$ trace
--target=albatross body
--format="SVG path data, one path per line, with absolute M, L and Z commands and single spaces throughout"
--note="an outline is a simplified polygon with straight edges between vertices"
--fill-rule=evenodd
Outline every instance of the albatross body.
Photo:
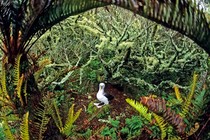
M 100 83 L 99 85 L 99 89 L 96 96 L 97 98 L 100 102 L 101 103 L 94 103 L 94 105 L 95 105 L 99 108 L 103 106 L 104 105 L 109 104 L 109 101 L 113 99 L 114 97 L 111 95 L 104 92 L 105 84 L 104 83 Z

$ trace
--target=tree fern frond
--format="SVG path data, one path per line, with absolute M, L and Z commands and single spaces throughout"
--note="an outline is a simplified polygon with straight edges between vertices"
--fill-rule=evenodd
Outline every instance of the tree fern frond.
M 161 135 L 161 139 L 164 140 L 166 136 L 166 127 L 167 123 L 165 122 L 163 117 L 156 115 L 158 114 L 153 113 L 153 115 L 156 121 L 158 126 L 160 127 Z
M 192 84 L 190 93 L 189 93 L 187 98 L 185 102 L 184 103 L 183 107 L 182 108 L 182 112 L 179 114 L 183 117 L 187 116 L 185 115 L 189 113 L 190 106 L 192 102 L 192 98 L 193 98 L 195 92 L 196 84 L 198 77 L 197 73 L 196 75 L 195 73 L 193 76 L 193 83 Z
M 182 104 L 183 100 L 181 96 L 181 94 L 177 85 L 175 85 L 174 88 L 175 93 L 177 100 L 179 100 Z
M 192 102 L 193 106 L 193 113 L 199 116 L 201 116 L 204 112 L 205 108 L 207 105 L 205 96 L 206 94 L 206 89 L 203 89 L 201 92 L 197 93 L 196 94 L 195 98 Z
M 3 123 L 4 133 L 7 139 L 10 140 L 15 140 L 15 139 L 10 129 L 5 115 L 3 117 Z
M 24 84 L 23 91 L 25 99 L 26 105 L 27 103 L 27 79 Z
M 17 85 L 19 81 L 21 75 L 20 74 L 20 62 L 22 54 L 18 54 L 16 60 L 15 59 L 14 72 L 14 76 L 15 74 L 14 79 L 14 85 Z
M 107 5 L 103 3 L 95 0 L 66 0 L 52 1 L 48 0 L 48 4 L 42 7 L 42 12 L 39 12 L 37 16 L 35 13 L 36 17 L 35 20 L 33 15 L 29 15 L 29 19 L 25 20 L 32 26 L 26 26 L 26 31 L 23 38 L 25 39 L 23 40 L 28 40 L 35 34 L 37 34 L 39 36 L 43 34 L 46 30 L 50 28 L 54 25 L 65 19 L 70 16 L 74 15 L 79 14 L 88 10 Z
M 22 85 L 23 83 L 24 75 L 22 74 L 23 75 L 19 78 L 16 89 L 17 93 L 17 95 L 20 101 L 22 106 L 24 106 L 24 102 L 21 94 Z
M 6 73 L 5 66 L 4 65 L 6 64 L 2 64 L 1 77 L 1 83 L 3 96 L 4 96 L 8 99 L 10 99 L 10 95 L 9 97 L 7 90 L 6 77 Z
M 35 139 L 40 140 L 44 139 L 43 138 L 43 135 L 47 129 L 47 125 L 49 122 L 51 118 L 51 117 L 48 116 L 48 115 L 52 110 L 51 106 L 50 106 L 45 102 L 43 100 L 35 110 L 35 120 L 34 124 L 35 130 L 34 130 L 35 132 L 33 134 Z
M 170 124 L 174 126 L 175 126 L 176 130 L 179 134 L 183 134 L 185 131 L 186 126 L 183 120 L 183 117 L 182 117 L 173 110 L 171 108 L 167 107 L 166 106 L 166 101 L 163 99 L 159 98 L 155 98 L 148 96 L 150 97 L 141 97 L 141 103 L 147 107 L 148 107 L 149 110 L 154 111 L 152 112 L 159 114 L 157 115 L 161 114 L 161 115 L 165 120 L 166 121 Z
M 144 106 L 140 103 L 134 100 L 128 98 L 127 97 L 126 102 L 134 108 L 144 117 L 150 122 L 152 121 L 151 116 L 152 114 L 148 112 L 148 108 Z
M 197 122 L 196 121 L 194 128 L 193 126 L 187 134 L 189 136 L 193 135 L 196 131 L 197 132 L 200 127 L 199 123 Z
M 178 136 L 171 136 L 167 138 L 169 139 L 167 140 L 183 140 Z
M 138 14 L 146 18 L 156 22 L 166 27 L 170 28 L 179 32 L 187 36 L 193 40 L 200 46 L 209 54 L 210 54 L 210 22 L 206 17 L 205 13 L 201 10 L 199 10 L 199 6 L 194 4 L 194 0 L 145 0 L 111 0 L 97 0 L 95 1 L 100 1 L 105 3 L 108 4 L 113 4 L 124 8 L 132 11 L 136 14 Z
M 66 121 L 65 125 L 63 129 L 63 133 L 68 136 L 70 135 L 72 126 L 73 124 L 79 116 L 82 110 L 82 108 L 80 109 L 74 114 L 74 104 L 72 104 L 71 109 L 70 107 L 69 111 Z
M 23 119 L 20 127 L 21 137 L 22 140 L 29 140 L 30 139 L 29 134 L 29 128 L 28 121 L 29 123 L 28 119 L 29 113 L 28 111 L 23 117 Z
M 60 115 L 60 112 L 57 106 L 56 101 L 53 101 L 53 107 L 54 109 L 51 113 L 53 119 L 56 125 L 59 129 L 61 131 L 62 131 L 63 125 Z

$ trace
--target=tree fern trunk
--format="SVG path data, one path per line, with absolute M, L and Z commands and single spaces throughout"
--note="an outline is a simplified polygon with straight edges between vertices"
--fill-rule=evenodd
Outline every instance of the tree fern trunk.
M 34 107 L 38 104 L 41 98 L 41 94 L 37 86 L 33 73 L 33 69 L 30 68 L 33 66 L 31 66 L 26 54 L 18 54 L 20 55 L 16 55 L 16 57 L 14 61 L 10 62 L 8 62 L 9 58 L 6 56 L 4 57 L 2 67 L 2 77 L 6 76 L 5 77 L 5 80 L 3 77 L 2 83 L 2 87 L 6 86 L 5 87 L 5 94 L 8 94 L 10 101 L 14 106 L 14 112 L 16 112 L 21 118 L 25 112 L 29 111 L 33 111 Z M 22 76 L 22 83 L 20 83 L 21 78 Z

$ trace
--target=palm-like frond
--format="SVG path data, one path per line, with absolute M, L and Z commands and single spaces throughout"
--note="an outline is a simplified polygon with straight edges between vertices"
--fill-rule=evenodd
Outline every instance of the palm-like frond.
M 167 124 L 164 120 L 164 118 L 154 113 L 153 112 L 154 119 L 155 117 L 156 122 L 159 127 L 161 131 L 161 140 L 164 140 L 166 136 L 166 129 L 167 131 L 166 126 Z
M 141 103 L 147 107 L 152 111 L 157 114 L 162 116 L 165 120 L 166 121 L 170 124 L 174 126 L 175 126 L 176 130 L 179 134 L 183 134 L 185 131 L 186 126 L 183 120 L 183 117 L 182 117 L 173 110 L 171 108 L 167 107 L 166 106 L 166 102 L 165 100 L 160 98 L 146 97 L 141 97 Z
M 17 54 L 21 52 L 28 51 L 33 44 L 33 42 L 29 43 L 34 35 L 38 35 L 37 39 L 47 30 L 54 25 L 64 19 L 70 16 L 81 13 L 88 10 L 99 7 L 112 4 L 119 6 L 132 11 L 137 14 L 170 28 L 175 30 L 187 36 L 193 40 L 205 50 L 210 54 L 210 24 L 205 15 L 203 11 L 199 10 L 192 0 L 163 0 L 105 0 L 12 0 L 5 0 L 0 2 L 0 28 L 4 38 L 3 41 L 4 45 L 0 48 L 7 54 Z
M 183 101 L 182 96 L 181 98 L 181 94 L 177 85 L 175 85 L 174 88 L 175 94 L 178 101 L 180 101 L 181 104 Z
M 20 129 L 21 133 L 21 139 L 24 140 L 29 140 L 29 129 L 28 120 L 29 112 L 27 112 L 23 117 L 23 118 Z
M 24 37 L 26 40 L 33 36 L 34 34 L 38 32 L 39 35 L 42 34 L 48 29 L 57 23 L 58 23 L 63 20 L 70 16 L 74 15 L 79 14 L 88 10 L 99 7 L 104 6 L 105 6 L 105 4 L 94 0 L 48 0 L 47 4 L 41 9 L 43 9 L 42 12 L 38 13 L 36 19 L 33 18 L 32 21 L 30 18 L 29 23 L 31 23 L 31 27 L 28 28 L 26 33 Z
M 14 81 L 14 85 L 17 85 L 20 78 L 20 60 L 22 55 L 20 54 L 18 55 L 17 56 L 17 57 L 15 61 L 14 70 L 14 78 L 15 76 Z
M 47 125 L 49 122 L 51 117 L 49 117 L 50 111 L 52 111 L 52 109 L 50 105 L 47 104 L 49 103 L 42 101 L 39 105 L 35 110 L 35 117 L 34 126 L 33 124 L 34 129 L 33 136 L 34 134 L 34 139 L 41 140 L 43 139 L 43 135 L 47 129 Z
M 132 106 L 134 108 L 145 118 L 150 122 L 153 120 L 151 118 L 152 114 L 148 112 L 148 108 L 144 106 L 140 103 L 134 100 L 128 98 L 127 97 L 126 102 Z
M 179 114 L 183 117 L 187 116 L 185 115 L 189 113 L 191 102 L 192 104 L 192 99 L 194 95 L 196 86 L 197 78 L 198 80 L 198 76 L 199 75 L 195 74 L 193 76 L 193 81 L 190 93 L 188 95 L 186 100 L 183 105 L 182 110 L 183 111 Z
M 57 23 L 72 15 L 78 14 L 93 8 L 94 8 L 106 5 L 104 3 L 93 0 L 12 0 L 14 1 L 9 0 L 5 0 L 0 2 L 0 28 L 4 38 L 2 39 L 3 44 L 0 48 L 5 54 L 14 54 L 12 55 L 8 55 L 12 58 L 9 58 L 9 62 L 15 63 L 14 62 L 15 57 L 18 53 L 22 53 L 30 48 L 36 40 L 35 40 L 30 44 L 32 37 L 36 34 L 38 39 L 44 32 Z
M 70 136 L 72 126 L 73 124 L 79 116 L 82 110 L 83 109 L 79 109 L 74 115 L 74 104 L 72 104 L 71 108 L 69 110 L 65 125 L 63 129 L 63 133 L 68 136 L 69 134 Z
M 3 126 L 5 135 L 7 139 L 11 140 L 15 140 L 15 139 L 9 127 L 8 120 L 7 121 L 5 114 L 3 117 Z
M 111 0 L 95 0 L 97 1 L 106 2 L 104 3 L 117 5 L 129 10 L 133 11 L 133 12 L 153 21 L 154 21 L 166 27 L 170 28 L 179 32 L 187 36 L 193 40 L 199 45 L 208 53 L 210 54 L 210 21 L 208 21 L 207 17 L 203 11 L 199 10 L 199 6 L 195 4 L 194 0 Z

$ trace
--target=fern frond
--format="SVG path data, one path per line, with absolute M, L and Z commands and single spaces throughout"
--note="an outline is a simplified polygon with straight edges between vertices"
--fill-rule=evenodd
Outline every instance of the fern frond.
M 34 128 L 35 126 L 34 138 L 38 140 L 42 140 L 43 139 L 43 135 L 47 129 L 47 125 L 49 122 L 51 118 L 51 117 L 48 116 L 48 115 L 52 110 L 51 106 L 50 106 L 45 102 L 41 102 L 37 108 L 35 110 L 36 113 L 35 116 Z
M 29 128 L 28 121 L 29 123 L 28 119 L 29 113 L 28 111 L 23 117 L 23 119 L 20 127 L 21 137 L 22 140 L 29 140 L 30 139 L 29 134 Z
M 60 115 L 60 113 L 56 103 L 56 101 L 53 101 L 54 112 L 53 110 L 51 113 L 52 117 L 56 125 L 59 129 L 61 131 L 62 131 L 63 125 Z
M 74 115 L 74 104 L 72 104 L 71 109 L 70 107 L 69 111 L 66 121 L 65 125 L 63 129 L 63 133 L 68 136 L 69 134 L 70 136 L 72 126 L 73 124 L 79 116 L 82 110 L 82 108 L 80 108 Z
M 16 89 L 17 93 L 17 95 L 20 101 L 22 106 L 24 106 L 23 97 L 22 99 L 21 91 L 24 77 L 23 73 L 22 76 L 19 78 Z
M 210 54 L 210 23 L 207 19 L 204 12 L 201 10 L 199 10 L 199 6 L 194 4 L 194 0 L 140 0 L 98 0 L 96 1 L 101 1 L 108 4 L 113 4 L 124 8 L 132 11 L 136 14 L 138 14 L 146 18 L 156 22 L 166 27 L 170 28 L 179 32 L 187 36 L 193 40 L 200 46 L 209 54 Z
M 169 139 L 167 140 L 183 140 L 178 136 L 171 136 L 167 138 Z
M 197 122 L 196 121 L 194 128 L 193 126 L 187 134 L 187 136 L 191 136 L 192 135 L 196 132 L 197 132 L 200 127 L 199 123 Z
M 152 112 L 159 114 L 157 115 L 161 114 L 161 115 L 165 120 L 166 121 L 170 124 L 176 127 L 176 131 L 180 134 L 183 134 L 185 131 L 186 126 L 183 120 L 183 117 L 182 117 L 169 107 L 166 107 L 166 101 L 163 99 L 159 98 L 155 98 L 148 96 L 150 97 L 141 97 L 141 103 L 147 107 L 148 107 L 149 110 L 154 111 Z
M 1 78 L 1 83 L 3 96 L 4 96 L 8 99 L 10 99 L 10 96 L 8 94 L 7 88 L 6 84 L 7 86 L 6 81 L 6 75 L 5 64 L 2 64 Z
M 19 81 L 20 77 L 20 62 L 22 54 L 18 54 L 16 60 L 15 59 L 14 72 L 14 85 L 17 85 Z
M 166 136 L 166 127 L 167 123 L 165 122 L 163 117 L 156 115 L 158 114 L 153 113 L 153 115 L 156 121 L 158 126 L 159 126 L 161 133 L 161 139 L 164 140 Z
M 148 108 L 143 105 L 140 103 L 134 100 L 128 98 L 127 97 L 126 102 L 134 108 L 145 118 L 150 122 L 153 120 L 151 118 L 152 114 L 148 112 Z
M 182 104 L 183 100 L 181 96 L 181 94 L 177 85 L 175 85 L 174 88 L 175 93 L 177 100 L 179 100 Z
M 2 121 L 3 125 L 4 130 L 3 128 L 4 132 L 4 133 L 7 139 L 10 140 L 15 140 L 15 139 L 10 129 L 5 115 L 3 115 L 3 123 Z
M 24 94 L 26 105 L 27 103 L 27 79 L 24 84 L 23 92 Z
M 42 6 L 39 4 L 37 4 L 35 5 L 31 3 L 32 7 L 36 7 L 38 8 L 40 12 L 36 12 L 36 13 L 30 15 L 27 20 L 28 20 L 28 23 L 32 23 L 34 25 L 32 26 L 27 26 L 25 27 L 27 32 L 24 35 L 23 40 L 30 40 L 32 36 L 36 35 L 39 36 L 41 35 L 54 25 L 65 19 L 70 16 L 76 15 L 91 9 L 107 5 L 101 2 L 94 0 L 69 0 L 51 1 L 49 0 L 44 2 L 46 3 Z M 31 48 L 26 48 L 29 49 Z
M 205 111 L 204 110 L 206 103 L 205 97 L 206 93 L 206 90 L 204 89 L 199 93 L 197 93 L 195 98 L 192 102 L 194 107 L 193 110 L 196 115 L 203 115 L 201 114 Z
M 193 83 L 192 84 L 190 93 L 189 93 L 187 98 L 185 102 L 184 103 L 183 107 L 182 108 L 182 112 L 179 114 L 183 117 L 187 116 L 185 115 L 189 113 L 190 106 L 192 102 L 192 98 L 193 98 L 195 92 L 196 84 L 198 77 L 197 73 L 196 75 L 195 73 L 193 76 Z

